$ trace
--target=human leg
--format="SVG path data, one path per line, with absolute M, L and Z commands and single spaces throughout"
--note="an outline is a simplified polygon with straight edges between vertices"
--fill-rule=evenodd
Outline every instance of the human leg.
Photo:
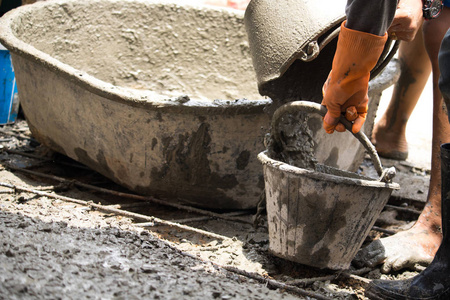
M 395 300 L 408 299 L 450 299 L 450 235 L 449 233 L 450 227 L 450 144 L 449 143 L 441 145 L 442 186 L 442 209 L 443 215 L 442 219 L 443 237 L 442 243 L 439 248 L 431 264 L 420 274 L 406 280 L 390 281 L 392 280 L 376 280 L 372 282 L 367 289 L 365 294 L 371 299 L 391 299 Z
M 377 152 L 383 157 L 401 160 L 406 160 L 408 153 L 408 146 L 406 138 L 406 127 L 410 116 L 419 99 L 429 77 L 431 70 L 431 64 L 425 49 L 422 31 L 420 29 L 414 40 L 410 42 L 403 42 L 400 44 L 398 56 L 401 66 L 401 74 L 397 83 L 395 84 L 390 102 L 386 110 L 378 122 L 375 124 L 372 135 L 372 141 L 376 147 Z
M 382 263 L 382 272 L 389 272 L 419 264 L 427 265 L 431 262 L 440 244 L 442 237 L 440 229 L 441 225 L 441 206 L 440 145 L 444 143 L 450 142 L 450 127 L 446 110 L 443 104 L 443 98 L 438 86 L 439 71 L 438 58 L 440 43 L 450 25 L 450 8 L 445 7 L 439 18 L 425 22 L 423 26 L 426 48 L 432 64 L 433 78 L 433 125 L 432 158 L 430 184 L 426 206 L 412 228 L 389 237 L 375 241 L 358 253 L 355 259 L 355 264 L 373 266 Z
M 424 299 L 432 300 L 445 299 L 450 299 L 450 195 L 450 144 L 446 143 L 441 146 L 441 214 L 443 238 L 434 258 L 430 265 L 422 272 L 418 275 L 406 280 L 393 281 L 385 280 L 376 280 L 370 283 L 366 291 L 366 295 L 371 299 Z M 450 103 L 450 30 L 447 30 L 440 49 L 439 56 L 439 65 L 441 72 L 439 83 L 440 92 L 446 104 L 438 108 L 447 113 L 447 121 L 450 122 L 450 117 L 447 109 Z

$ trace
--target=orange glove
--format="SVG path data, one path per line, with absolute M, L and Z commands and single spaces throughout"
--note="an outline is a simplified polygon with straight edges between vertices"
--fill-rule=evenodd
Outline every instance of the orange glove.
M 337 48 L 332 65 L 332 69 L 323 87 L 323 98 L 322 105 L 326 106 L 328 111 L 323 120 L 323 126 L 327 133 L 333 133 L 335 130 L 341 132 L 345 131 L 345 127 L 339 121 L 341 113 L 345 113 L 347 119 L 353 123 L 352 129 L 353 133 L 359 132 L 365 121 L 368 105 L 368 85 L 370 77 L 370 72 L 376 64 L 384 48 L 387 38 L 387 34 L 380 36 L 345 28 L 345 20 L 341 25 L 341 29 L 337 44 Z

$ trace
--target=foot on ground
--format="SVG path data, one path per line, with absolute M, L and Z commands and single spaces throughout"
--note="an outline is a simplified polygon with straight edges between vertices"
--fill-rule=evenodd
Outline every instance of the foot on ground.
M 382 263 L 381 272 L 386 273 L 393 271 L 397 271 L 406 268 L 411 268 L 417 265 L 421 265 L 426 266 L 430 264 L 440 244 L 442 237 L 440 233 L 432 233 L 416 223 L 416 225 L 409 229 L 386 238 L 382 238 L 374 241 L 366 247 L 360 250 L 353 261 L 353 264 L 358 267 L 365 267 L 363 266 L 374 267 Z
M 374 127 L 372 135 L 372 143 L 374 144 L 379 156 L 386 158 L 398 160 L 405 160 L 408 156 L 408 144 L 406 139 L 406 135 L 404 131 L 399 132 L 388 128 L 387 127 L 377 123 Z

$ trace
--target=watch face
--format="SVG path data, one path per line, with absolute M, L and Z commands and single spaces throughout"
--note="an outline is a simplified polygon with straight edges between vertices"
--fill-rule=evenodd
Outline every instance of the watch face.
M 436 17 L 440 14 L 442 7 L 442 1 L 438 0 L 439 1 L 432 1 L 430 9 L 430 14 L 432 17 Z
M 426 20 L 437 18 L 439 16 L 443 6 L 442 0 L 428 0 L 424 2 L 423 13 Z

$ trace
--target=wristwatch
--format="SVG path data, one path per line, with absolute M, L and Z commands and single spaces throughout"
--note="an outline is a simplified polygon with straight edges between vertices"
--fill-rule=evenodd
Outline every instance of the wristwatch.
M 423 0 L 423 9 L 422 7 L 423 13 L 423 17 L 427 20 L 433 19 L 437 18 L 440 14 L 443 6 L 443 4 L 442 0 Z

